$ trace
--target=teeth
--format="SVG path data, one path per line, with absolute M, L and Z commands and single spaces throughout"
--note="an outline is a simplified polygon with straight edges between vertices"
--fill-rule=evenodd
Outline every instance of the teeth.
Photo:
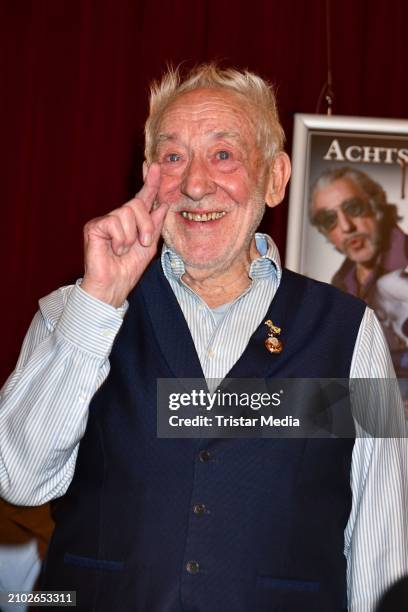
M 219 212 L 212 212 L 200 214 L 194 214 L 186 211 L 182 211 L 182 216 L 186 219 L 192 221 L 207 222 L 205 221 L 215 220 L 223 217 L 226 213 L 225 211 Z

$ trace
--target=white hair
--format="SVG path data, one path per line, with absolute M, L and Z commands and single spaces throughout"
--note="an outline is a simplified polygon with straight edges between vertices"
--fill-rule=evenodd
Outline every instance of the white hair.
M 145 157 L 149 164 L 154 158 L 158 125 L 166 108 L 181 94 L 203 88 L 214 89 L 226 89 L 244 98 L 257 114 L 257 141 L 266 161 L 272 160 L 275 155 L 283 149 L 285 137 L 284 132 L 279 120 L 275 93 L 273 87 L 259 76 L 246 70 L 242 71 L 232 68 L 222 69 L 214 63 L 200 65 L 191 70 L 185 78 L 181 78 L 179 69 L 169 68 L 160 81 L 153 83 L 151 87 L 149 116 L 145 125 Z

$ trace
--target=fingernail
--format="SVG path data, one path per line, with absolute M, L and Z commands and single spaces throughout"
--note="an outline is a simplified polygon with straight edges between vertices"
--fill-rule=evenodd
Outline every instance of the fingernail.
M 152 241 L 152 234 L 148 233 L 146 233 L 142 235 L 142 239 L 141 239 L 143 246 L 150 246 L 150 245 Z
M 117 249 L 117 253 L 120 257 L 128 252 L 128 247 L 124 246 L 122 246 Z

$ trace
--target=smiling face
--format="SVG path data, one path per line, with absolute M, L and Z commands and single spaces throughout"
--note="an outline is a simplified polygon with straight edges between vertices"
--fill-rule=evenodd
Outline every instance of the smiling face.
M 271 195 L 271 189 L 274 179 L 262 156 L 256 141 L 256 112 L 239 95 L 224 89 L 199 89 L 181 95 L 165 109 L 158 126 L 154 158 L 161 165 L 161 182 L 157 199 L 170 205 L 162 232 L 166 244 L 180 254 L 187 267 L 211 270 L 224 270 L 248 260 L 254 233 L 262 218 L 266 201 L 271 206 L 277 204 L 283 194 Z
M 325 187 L 319 189 L 315 194 L 312 213 L 317 225 L 322 221 L 320 229 L 339 251 L 358 264 L 371 264 L 375 259 L 378 253 L 380 245 L 380 232 L 379 223 L 372 210 L 367 195 L 351 179 L 344 177 L 334 181 Z M 332 215 L 333 221 L 324 228 L 323 220 Z

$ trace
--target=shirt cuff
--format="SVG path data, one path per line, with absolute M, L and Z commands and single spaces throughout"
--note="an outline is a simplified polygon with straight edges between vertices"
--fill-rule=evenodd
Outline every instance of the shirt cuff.
M 91 353 L 102 358 L 107 358 L 112 347 L 115 338 L 121 326 L 128 307 L 127 301 L 118 309 L 95 298 L 80 288 L 78 281 L 71 291 L 61 317 L 56 326 L 56 331 L 66 340 L 81 350 Z

